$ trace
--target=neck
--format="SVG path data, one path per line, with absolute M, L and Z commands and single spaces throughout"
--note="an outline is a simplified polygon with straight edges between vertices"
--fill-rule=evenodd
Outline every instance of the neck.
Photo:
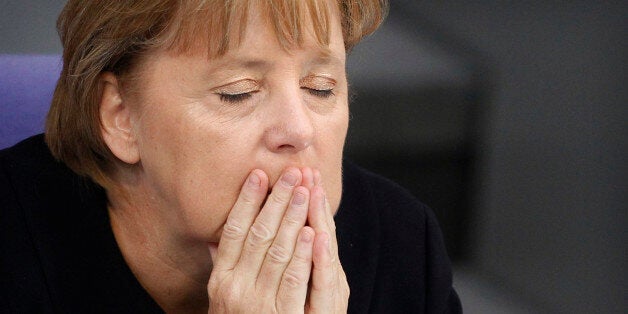
M 208 304 L 208 299 L 206 287 L 211 269 L 211 259 L 206 243 L 188 241 L 178 238 L 168 226 L 167 219 L 160 219 L 159 210 L 155 208 L 130 203 L 115 195 L 109 195 L 110 205 L 108 207 L 113 233 L 127 264 L 140 283 L 162 309 L 169 313 L 184 313 L 207 312 Z

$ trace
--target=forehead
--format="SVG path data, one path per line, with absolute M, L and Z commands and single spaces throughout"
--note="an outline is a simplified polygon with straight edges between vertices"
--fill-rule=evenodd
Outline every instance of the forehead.
M 284 50 L 291 50 L 297 48 L 316 48 L 324 55 L 330 55 L 330 39 L 333 24 L 340 24 L 340 17 L 336 3 L 331 0 L 303 0 L 299 1 L 289 0 L 234 0 L 230 1 L 182 1 L 168 30 L 165 49 L 175 53 L 196 53 L 205 51 L 210 59 L 222 56 L 228 51 L 235 50 L 245 41 L 255 40 L 255 35 L 261 31 L 274 34 L 277 41 Z M 305 45 L 318 47 L 303 47 Z M 343 35 L 340 28 L 338 32 Z

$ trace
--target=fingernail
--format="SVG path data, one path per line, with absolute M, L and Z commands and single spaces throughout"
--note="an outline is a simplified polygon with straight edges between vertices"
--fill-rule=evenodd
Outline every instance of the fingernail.
M 304 232 L 304 230 L 301 234 L 301 240 L 304 242 L 308 243 L 312 241 L 313 239 L 313 238 L 310 232 Z
M 293 197 L 293 199 L 292 201 L 294 205 L 302 205 L 305 203 L 306 197 L 303 193 L 299 192 L 296 192 Z
M 294 174 L 290 172 L 286 172 L 282 177 L 281 181 L 285 184 L 291 187 L 292 187 L 296 186 L 298 179 L 298 177 Z
M 251 174 L 249 177 L 248 182 L 251 187 L 255 187 L 256 188 L 260 186 L 261 181 L 260 179 L 255 173 L 251 173 Z

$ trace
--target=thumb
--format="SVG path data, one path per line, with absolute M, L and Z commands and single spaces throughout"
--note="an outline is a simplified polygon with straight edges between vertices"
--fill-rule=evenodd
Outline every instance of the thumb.
M 210 243 L 209 242 L 208 247 L 212 261 L 212 262 L 215 261 L 216 255 L 217 257 L 218 243 Z

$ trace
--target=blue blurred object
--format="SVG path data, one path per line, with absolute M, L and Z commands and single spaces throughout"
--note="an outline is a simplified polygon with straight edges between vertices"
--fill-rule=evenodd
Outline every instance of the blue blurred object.
M 49 108 L 56 83 L 58 79 L 62 64 L 60 56 L 56 55 L 12 55 L 0 54 L 0 149 L 8 147 L 29 136 L 43 132 L 45 117 Z

